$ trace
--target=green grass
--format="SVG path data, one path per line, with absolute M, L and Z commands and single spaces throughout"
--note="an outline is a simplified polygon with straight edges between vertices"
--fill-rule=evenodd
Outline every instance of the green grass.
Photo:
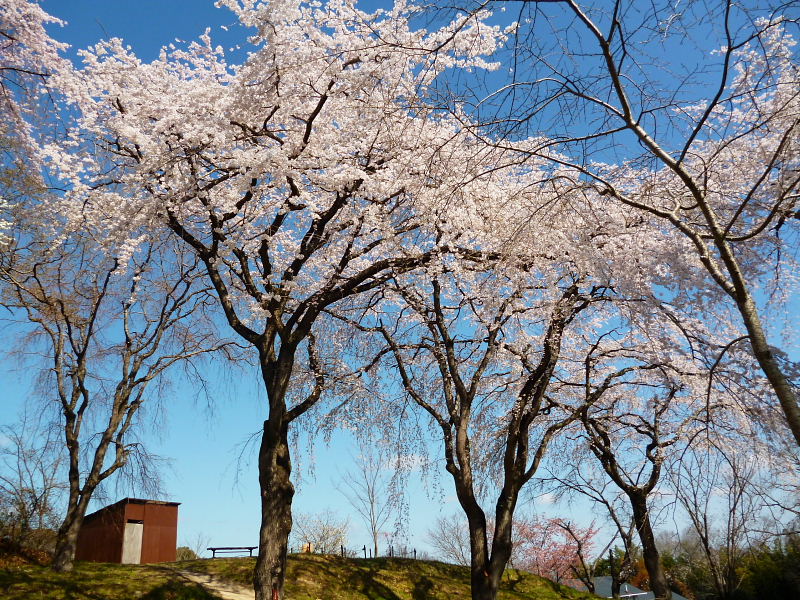
M 443 600 L 470 599 L 469 570 L 464 567 L 437 562 L 397 558 L 357 559 L 309 554 L 297 554 L 289 557 L 285 592 L 288 600 Z M 596 598 L 591 595 L 577 591 L 531 574 L 510 570 L 504 575 L 500 600 L 573 600 Z M 245 586 L 250 586 L 255 559 L 247 558 L 220 559 L 188 561 L 181 563 L 181 568 L 211 575 Z
M 174 570 L 179 569 L 212 575 L 222 580 L 250 587 L 255 558 L 227 558 L 186 561 L 161 565 L 118 565 L 98 563 L 77 563 L 74 573 L 59 574 L 39 565 L 26 565 L 0 569 L 0 599 L 12 600 L 220 600 L 217 596 L 180 577 Z M 287 600 L 469 600 L 469 570 L 463 567 L 437 562 L 397 558 L 359 559 L 304 554 L 289 556 L 286 589 Z M 596 598 L 530 574 L 510 570 L 504 575 L 500 600 L 574 600 Z
M 0 570 L 0 597 L 4 600 L 220 600 L 219 596 L 209 593 L 199 586 L 187 581 L 164 566 L 152 565 L 120 565 L 101 563 L 77 563 L 72 573 L 56 573 L 46 567 L 35 565 L 18 566 Z

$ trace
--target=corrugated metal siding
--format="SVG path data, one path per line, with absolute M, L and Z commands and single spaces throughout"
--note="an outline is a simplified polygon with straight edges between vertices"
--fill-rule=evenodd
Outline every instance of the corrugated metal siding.
M 76 559 L 97 562 L 110 562 L 117 563 L 121 562 L 122 552 L 122 545 L 124 530 L 124 505 L 114 504 L 85 517 L 84 521 L 79 534 L 76 550 Z

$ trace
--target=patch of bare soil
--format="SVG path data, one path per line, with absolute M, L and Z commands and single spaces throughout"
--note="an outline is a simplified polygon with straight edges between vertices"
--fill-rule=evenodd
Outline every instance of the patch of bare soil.
M 255 594 L 253 590 L 240 586 L 219 581 L 208 575 L 179 570 L 176 572 L 186 579 L 200 585 L 219 596 L 225 600 L 254 600 Z

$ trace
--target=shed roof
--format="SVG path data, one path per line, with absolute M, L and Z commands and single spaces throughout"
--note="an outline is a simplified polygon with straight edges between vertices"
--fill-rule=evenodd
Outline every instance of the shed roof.
M 90 521 L 125 504 L 138 504 L 155 505 L 178 506 L 182 503 L 177 502 L 132 498 L 125 498 L 115 503 L 111 504 L 85 516 L 84 522 Z

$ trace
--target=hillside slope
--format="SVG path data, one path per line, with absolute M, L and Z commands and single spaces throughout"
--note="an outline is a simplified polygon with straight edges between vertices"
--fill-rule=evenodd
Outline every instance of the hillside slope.
M 286 589 L 287 599 L 292 600 L 433 600 L 469 599 L 469 568 L 439 562 L 396 558 L 358 559 L 310 554 L 298 554 L 289 556 Z M 595 598 L 591 595 L 577 591 L 532 574 L 510 570 L 504 575 L 500 600 L 573 600 Z M 255 559 L 246 558 L 187 561 L 179 564 L 181 569 L 214 575 L 222 579 L 245 585 L 250 585 Z
M 190 581 L 162 565 L 126 565 L 78 562 L 73 573 L 55 573 L 47 567 L 35 564 L 11 565 L 0 566 L 0 599 L 5 600 L 221 600 L 219 596 Z
M 219 596 L 182 577 L 177 571 L 189 571 L 211 575 L 216 579 L 250 587 L 255 558 L 228 558 L 187 561 L 157 565 L 116 565 L 100 563 L 77 563 L 74 573 L 57 574 L 45 567 L 33 564 L 5 564 L 0 567 L 0 599 L 9 600 L 219 600 Z M 286 595 L 289 600 L 469 600 L 469 572 L 467 568 L 438 562 L 396 558 L 360 559 L 305 554 L 289 556 Z M 577 600 L 596 598 L 530 574 L 510 570 L 504 577 L 500 600 Z

